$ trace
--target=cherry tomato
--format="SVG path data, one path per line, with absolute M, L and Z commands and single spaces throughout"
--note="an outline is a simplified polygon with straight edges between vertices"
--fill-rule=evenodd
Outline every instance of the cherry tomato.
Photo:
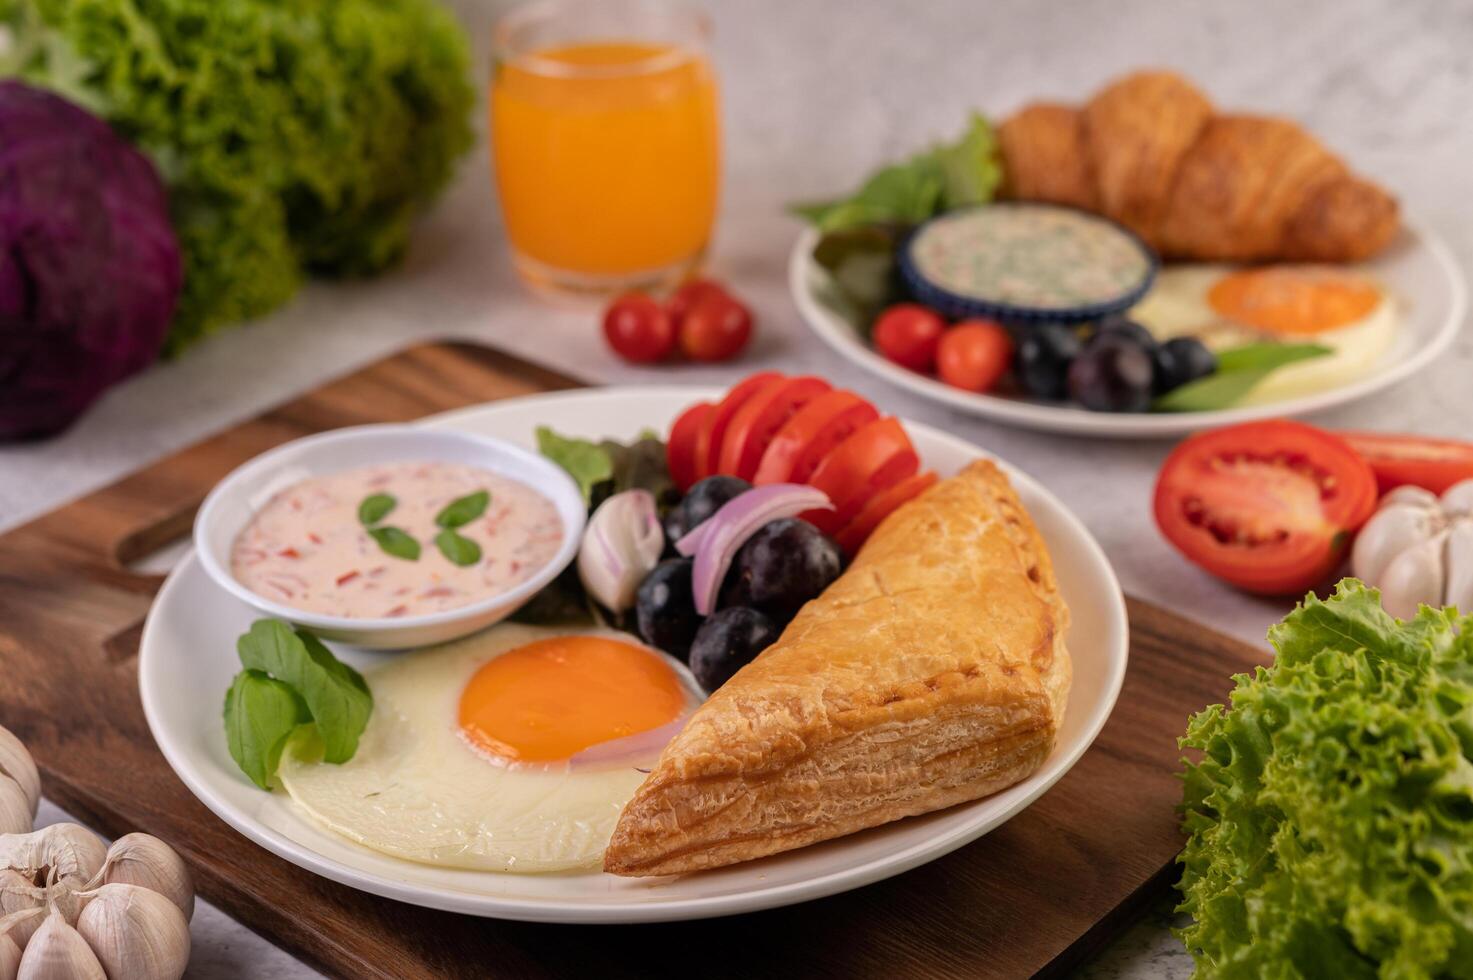
M 678 287 L 666 302 L 666 309 L 678 330 L 686 314 L 700 302 L 709 298 L 723 298 L 729 295 L 722 285 L 713 280 L 700 278 L 687 281 Z
M 1364 432 L 1345 432 L 1340 434 L 1350 446 L 1366 460 L 1376 475 L 1380 492 L 1385 493 L 1401 485 L 1417 486 L 1439 494 L 1460 481 L 1473 478 L 1473 444 L 1452 440 L 1396 434 Z
M 695 483 L 697 478 L 696 455 L 698 440 L 703 423 L 715 411 L 715 406 L 706 402 L 694 404 L 680 415 L 672 427 L 666 445 L 667 465 L 671 478 L 682 493 Z
M 864 426 L 835 447 L 822 461 L 807 483 L 827 493 L 835 509 L 811 511 L 801 515 L 826 533 L 833 533 L 850 522 L 874 495 L 915 474 L 919 467 L 919 458 L 900 422 L 891 416 Z
M 927 471 L 907 478 L 870 498 L 855 517 L 836 535 L 836 541 L 845 552 L 852 557 L 884 519 L 901 506 L 937 482 L 938 478 L 934 472 Z
M 1370 467 L 1343 439 L 1301 423 L 1276 420 L 1238 425 L 1196 435 L 1179 444 L 1163 464 L 1154 492 L 1154 514 L 1161 532 L 1183 555 L 1209 572 L 1245 590 L 1268 595 L 1301 594 L 1326 579 L 1342 558 L 1352 534 L 1371 515 L 1377 500 L 1376 479 Z
M 911 370 L 928 374 L 935 370 L 938 346 L 946 328 L 945 322 L 940 315 L 920 304 L 902 303 L 890 307 L 883 312 L 875 323 L 873 334 L 874 346 L 888 359 Z
M 941 380 L 955 387 L 978 393 L 984 392 L 993 387 L 1012 364 L 1014 345 L 1008 332 L 993 320 L 974 319 L 961 322 L 947 331 L 940 339 L 936 355 L 937 369 Z
M 638 293 L 627 293 L 616 298 L 606 310 L 603 321 L 603 330 L 610 347 L 623 358 L 634 363 L 655 363 L 667 357 L 675 346 L 676 332 L 669 314 L 651 297 Z
M 680 348 L 686 356 L 695 361 L 716 362 L 730 359 L 742 350 L 748 342 L 753 330 L 753 318 L 746 306 L 728 295 L 722 294 L 702 297 L 682 316 L 678 333 Z
M 859 428 L 879 418 L 879 413 L 869 402 L 849 391 L 835 390 L 823 393 L 804 406 L 779 429 L 765 450 L 752 482 L 758 485 L 783 482 L 804 483 L 827 454 L 838 444 Z
M 698 434 L 695 456 L 695 476 L 697 480 L 717 474 L 723 442 L 730 423 L 744 403 L 767 386 L 786 380 L 779 372 L 757 372 L 734 385 L 705 420 Z
M 751 480 L 769 443 L 778 430 L 803 406 L 831 388 L 828 383 L 816 377 L 797 377 L 783 380 L 762 388 L 738 409 L 723 437 L 716 472 Z

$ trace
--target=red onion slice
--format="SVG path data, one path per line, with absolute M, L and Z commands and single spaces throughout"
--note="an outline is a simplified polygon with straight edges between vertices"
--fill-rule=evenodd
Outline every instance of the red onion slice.
M 593 745 L 571 756 L 568 761 L 569 767 L 573 769 L 596 766 L 603 767 L 612 767 L 617 764 L 652 763 L 670 740 L 683 728 L 690 715 L 686 712 L 674 720 L 662 726 Z
M 713 516 L 684 535 L 676 544 L 677 551 L 686 556 L 695 555 L 692 583 L 696 612 L 704 617 L 714 612 L 718 592 L 737 550 L 759 529 L 772 520 L 795 516 L 813 509 L 833 510 L 833 504 L 824 492 L 808 485 L 784 483 L 766 485 L 747 491 L 727 502 Z

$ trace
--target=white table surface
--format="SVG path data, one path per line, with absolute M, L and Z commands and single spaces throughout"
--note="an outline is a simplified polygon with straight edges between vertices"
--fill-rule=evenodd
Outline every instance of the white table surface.
M 798 226 L 782 212 L 782 202 L 845 190 L 877 163 L 958 131 L 971 106 L 1000 115 L 1035 97 L 1079 100 L 1115 74 L 1136 66 L 1167 65 L 1192 74 L 1222 106 L 1281 112 L 1300 119 L 1363 172 L 1383 181 L 1450 242 L 1462 268 L 1473 268 L 1473 66 L 1473 8 L 1453 0 L 1401 3 L 1391 0 L 1246 0 L 1236 3 L 1014 0 L 887 3 L 751 0 L 712 5 L 724 103 L 726 171 L 713 265 L 756 309 L 761 336 L 742 361 L 727 366 L 637 369 L 616 361 L 601 344 L 592 312 L 549 309 L 522 292 L 508 265 L 483 145 L 466 159 L 454 188 L 422 225 L 406 264 L 375 282 L 310 286 L 290 307 L 261 322 L 232 330 L 114 390 L 75 428 L 50 441 L 0 449 L 0 527 L 19 523 L 324 380 L 420 339 L 456 336 L 489 342 L 595 382 L 725 382 L 761 366 L 820 372 L 904 415 L 943 425 L 1023 466 L 1074 508 L 1101 540 L 1127 589 L 1257 643 L 1286 606 L 1236 594 L 1185 564 L 1157 535 L 1149 518 L 1149 492 L 1165 443 L 1091 442 L 1010 430 L 931 406 L 844 365 L 801 326 L 785 290 L 784 263 Z M 1466 436 L 1473 403 L 1473 336 L 1463 335 L 1443 362 L 1386 393 L 1318 418 L 1324 424 Z M 205 904 L 195 921 L 192 976 L 303 977 L 313 973 Z M 1163 928 L 1163 908 L 1086 971 L 1095 976 L 1185 976 L 1191 964 Z M 485 77 L 488 26 L 500 4 L 459 0 Z

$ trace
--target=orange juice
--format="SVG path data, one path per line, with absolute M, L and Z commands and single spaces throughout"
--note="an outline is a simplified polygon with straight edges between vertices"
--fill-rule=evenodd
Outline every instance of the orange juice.
M 522 265 L 612 283 L 628 278 L 655 277 L 694 265 L 703 253 L 713 225 L 718 187 L 719 145 L 716 83 L 703 53 L 668 44 L 627 41 L 602 41 L 544 47 L 496 66 L 491 93 L 491 127 L 497 180 L 508 235 Z

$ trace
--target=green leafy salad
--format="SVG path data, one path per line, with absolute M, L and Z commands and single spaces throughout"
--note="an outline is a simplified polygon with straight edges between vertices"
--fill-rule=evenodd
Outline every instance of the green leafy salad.
M 1181 934 L 1203 975 L 1218 977 L 1473 977 L 1473 616 L 1424 607 L 1412 621 L 1398 621 L 1382 610 L 1379 592 L 1348 578 L 1327 602 L 1310 597 L 1269 634 L 1277 655 L 1272 667 L 1237 677 L 1230 707 L 1212 706 L 1194 717 L 1181 744 L 1203 754 L 1185 773 L 1185 830 L 1181 908 L 1195 919 Z

